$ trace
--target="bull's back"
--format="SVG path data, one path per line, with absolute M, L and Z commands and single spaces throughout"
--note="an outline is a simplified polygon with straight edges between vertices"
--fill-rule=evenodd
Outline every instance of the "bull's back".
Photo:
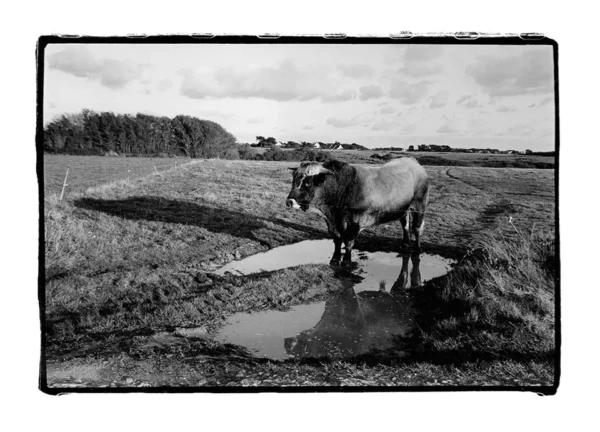
M 428 185 L 427 175 L 423 167 L 413 158 L 401 158 L 377 167 L 367 167 L 355 166 L 358 179 L 354 207 L 383 213 L 399 211 L 408 207 L 414 198 L 425 193 Z

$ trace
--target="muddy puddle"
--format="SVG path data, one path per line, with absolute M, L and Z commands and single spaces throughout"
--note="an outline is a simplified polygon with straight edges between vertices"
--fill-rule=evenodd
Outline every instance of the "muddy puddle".
M 281 360 L 293 357 L 350 357 L 367 353 L 373 350 L 391 348 L 396 338 L 406 336 L 413 330 L 412 312 L 407 304 L 405 289 L 421 285 L 425 281 L 449 272 L 452 261 L 436 255 L 418 254 L 400 256 L 394 253 L 356 251 L 355 255 L 358 266 L 345 280 L 347 288 L 341 292 L 333 293 L 326 301 L 293 307 L 288 311 L 267 311 L 256 313 L 242 313 L 233 315 L 219 331 L 211 336 L 220 341 L 243 346 L 257 356 Z M 219 269 L 216 273 L 248 274 L 261 271 L 270 271 L 299 265 L 328 263 L 333 247 L 331 239 L 303 242 L 278 248 L 238 261 L 234 261 Z
M 446 274 L 454 261 L 436 255 L 422 254 L 400 255 L 396 253 L 355 251 L 354 256 L 358 266 L 350 271 L 340 271 L 338 276 L 347 288 L 330 294 L 326 301 L 295 306 L 284 312 L 273 310 L 254 313 L 241 313 L 232 315 L 218 332 L 212 334 L 198 333 L 225 343 L 240 345 L 256 356 L 280 360 L 311 357 L 348 358 L 378 350 L 394 348 L 398 338 L 407 337 L 414 327 L 413 312 L 409 304 L 405 289 L 418 287 L 427 280 Z M 214 272 L 222 275 L 228 272 L 238 275 L 245 275 L 257 272 L 270 271 L 307 264 L 327 264 L 334 248 L 331 240 L 315 240 L 284 246 L 228 264 Z M 170 336 L 161 334 L 162 339 Z

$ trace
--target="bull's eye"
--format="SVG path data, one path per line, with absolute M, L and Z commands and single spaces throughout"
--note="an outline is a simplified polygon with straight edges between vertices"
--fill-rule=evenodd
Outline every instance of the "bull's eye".
M 304 183 L 304 186 L 308 188 L 312 186 L 312 181 L 308 179 L 306 179 Z

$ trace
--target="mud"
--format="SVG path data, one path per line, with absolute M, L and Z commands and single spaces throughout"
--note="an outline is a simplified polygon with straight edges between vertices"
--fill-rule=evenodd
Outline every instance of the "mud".
M 339 292 L 332 292 L 325 301 L 294 306 L 287 311 L 272 310 L 250 313 L 233 314 L 219 331 L 209 334 L 203 329 L 187 329 L 185 334 L 170 335 L 164 333 L 156 334 L 148 343 L 157 343 L 182 343 L 182 338 L 209 337 L 221 342 L 245 347 L 252 355 L 277 360 L 285 360 L 291 358 L 349 358 L 375 351 L 395 348 L 399 339 L 408 337 L 414 328 L 413 313 L 406 290 L 420 286 L 425 281 L 443 275 L 450 270 L 453 261 L 436 255 L 424 254 L 400 255 L 393 253 L 356 251 L 357 267 L 351 270 L 339 268 L 336 275 L 343 283 L 344 288 Z M 324 264 L 328 262 L 332 251 L 331 240 L 315 240 L 302 242 L 277 248 L 238 261 L 234 261 L 214 272 L 221 275 L 228 273 L 244 275 L 310 264 Z

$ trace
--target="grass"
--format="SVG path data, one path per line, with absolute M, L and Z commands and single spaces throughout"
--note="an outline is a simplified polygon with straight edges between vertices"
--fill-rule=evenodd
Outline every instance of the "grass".
M 554 157 L 533 155 L 501 154 L 462 153 L 446 152 L 411 152 L 403 153 L 399 152 L 381 151 L 338 150 L 329 152 L 339 159 L 351 163 L 368 163 L 372 164 L 383 163 L 384 161 L 371 158 L 374 153 L 382 156 L 392 153 L 395 157 L 408 156 L 415 157 L 423 166 L 455 166 L 478 167 L 505 168 L 519 168 L 550 169 L 554 167 Z
M 189 159 L 177 158 L 173 159 L 165 158 L 150 158 L 144 157 L 120 158 L 97 156 L 79 156 L 44 154 L 44 189 L 45 195 L 60 194 L 68 167 L 69 171 L 65 193 L 78 192 L 83 191 L 89 187 L 102 185 L 117 180 L 123 180 L 145 176 L 155 172 L 159 172 L 190 161 Z
M 528 233 L 521 231 L 510 224 L 513 232 L 498 229 L 478 236 L 472 254 L 466 257 L 455 270 L 445 277 L 433 281 L 416 294 L 416 308 L 429 312 L 418 316 L 418 323 L 421 333 L 418 337 L 420 344 L 414 357 L 438 363 L 458 363 L 466 361 L 508 359 L 524 361 L 535 360 L 551 363 L 554 355 L 555 315 L 555 270 L 556 260 L 553 236 L 546 232 L 533 230 Z
M 212 374 L 207 384 L 271 385 L 257 374 L 268 371 L 275 385 L 368 385 L 372 383 L 404 385 L 551 384 L 553 379 L 554 293 L 554 199 L 553 172 L 547 170 L 427 167 L 433 183 L 424 239 L 424 251 L 451 256 L 462 262 L 449 275 L 435 280 L 411 294 L 418 313 L 419 332 L 414 334 L 412 358 L 399 359 L 389 353 L 352 362 L 282 363 L 252 360 L 238 348 L 200 340 L 185 346 L 149 348 L 143 343 L 153 333 L 187 327 L 217 328 L 231 313 L 284 308 L 321 299 L 342 285 L 329 266 L 305 266 L 250 276 L 215 276 L 209 272 L 226 262 L 277 246 L 327 236 L 324 222 L 315 214 L 290 211 L 283 206 L 291 182 L 287 167 L 295 163 L 209 160 L 196 161 L 161 172 L 71 193 L 62 202 L 53 194 L 45 195 L 46 330 L 49 371 L 56 371 L 87 362 L 105 369 L 104 380 L 121 374 L 123 360 L 131 370 L 152 370 L 151 384 L 194 385 L 192 381 L 179 380 L 184 371 Z M 361 234 L 357 247 L 364 250 L 397 251 L 402 233 L 398 223 L 375 228 Z M 167 361 L 167 369 L 182 372 L 171 376 L 161 373 Z M 244 371 L 244 378 L 230 376 L 230 370 Z

